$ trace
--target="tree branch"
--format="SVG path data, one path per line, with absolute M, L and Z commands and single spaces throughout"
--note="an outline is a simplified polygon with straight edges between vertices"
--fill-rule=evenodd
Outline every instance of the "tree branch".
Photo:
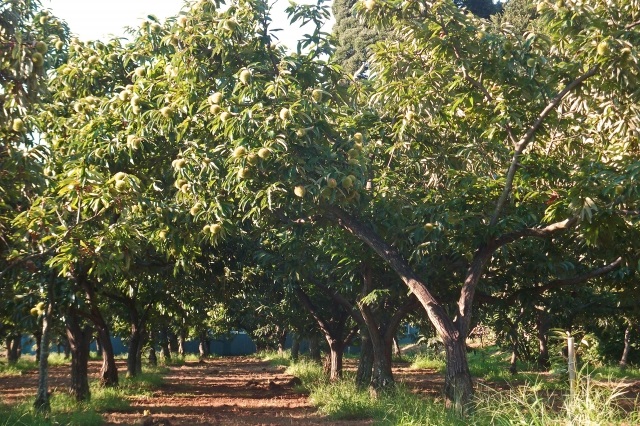
M 568 229 L 575 225 L 579 220 L 575 217 L 574 218 L 570 218 L 563 221 L 554 223 L 542 228 L 528 228 L 504 234 L 496 239 L 491 243 L 489 245 L 495 250 L 505 245 L 520 239 L 529 237 L 538 238 L 546 238 L 557 232 L 563 231 Z
M 626 25 L 625 28 L 625 29 L 629 30 L 635 27 L 640 25 L 640 20 L 633 22 Z
M 615 261 L 602 267 L 571 278 L 558 279 L 552 280 L 545 284 L 537 287 L 523 288 L 515 291 L 506 297 L 498 297 L 482 292 L 478 291 L 476 295 L 479 302 L 485 304 L 508 303 L 512 303 L 520 296 L 524 294 L 532 295 L 539 295 L 546 291 L 556 289 L 562 287 L 575 285 L 583 283 L 591 279 L 599 277 L 607 274 L 618 268 L 622 263 L 622 257 L 618 257 Z
M 496 205 L 496 207 L 490 222 L 491 227 L 496 225 L 501 212 L 505 205 L 513 185 L 513 181 L 519 165 L 519 158 L 533 139 L 534 135 L 542 126 L 545 120 L 549 115 L 559 104 L 569 92 L 578 87 L 585 81 L 596 74 L 599 70 L 598 66 L 594 66 L 571 82 L 566 85 L 564 89 L 553 98 L 542 111 L 524 135 L 516 144 L 514 153 L 507 173 L 505 187 Z

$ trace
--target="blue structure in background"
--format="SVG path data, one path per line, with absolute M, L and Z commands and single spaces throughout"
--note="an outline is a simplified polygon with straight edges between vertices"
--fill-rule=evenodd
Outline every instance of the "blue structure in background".
M 223 356 L 232 355 L 248 355 L 256 352 L 256 346 L 247 334 L 243 332 L 234 332 L 226 338 L 212 339 L 210 342 L 210 353 Z M 127 354 L 128 348 L 122 338 L 112 336 L 111 340 L 115 355 Z M 33 337 L 29 336 L 25 336 L 22 340 L 22 354 L 35 354 L 35 343 Z M 192 353 L 198 354 L 199 350 L 199 342 L 195 340 L 190 340 L 185 342 L 185 352 Z M 90 351 L 96 352 L 96 343 L 94 340 L 90 346 Z M 51 352 L 57 352 L 58 349 L 54 342 L 51 346 Z

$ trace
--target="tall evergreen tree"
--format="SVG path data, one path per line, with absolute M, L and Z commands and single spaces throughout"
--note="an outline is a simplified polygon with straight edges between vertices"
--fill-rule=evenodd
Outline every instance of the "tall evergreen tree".
M 466 7 L 470 12 L 479 17 L 487 19 L 493 15 L 501 11 L 502 7 L 502 3 L 500 2 L 496 3 L 492 0 L 454 0 L 454 3 L 460 7 Z
M 369 54 L 369 47 L 381 39 L 381 35 L 378 30 L 364 23 L 354 16 L 351 10 L 357 0 L 334 0 L 332 7 L 335 23 L 333 27 L 333 36 L 337 46 L 334 55 L 334 60 L 341 64 L 349 74 L 357 73 L 363 65 L 367 63 Z
M 333 35 L 336 45 L 336 50 L 334 54 L 334 60 L 342 65 L 348 73 L 352 74 L 366 72 L 366 65 L 370 53 L 369 47 L 388 35 L 382 35 L 379 30 L 363 22 L 354 16 L 351 10 L 358 0 L 334 0 L 332 7 L 335 23 L 333 27 Z M 494 4 L 493 0 L 454 0 L 454 3 L 460 7 L 465 7 L 475 15 L 484 18 L 488 18 L 502 10 L 502 3 Z
M 492 21 L 499 25 L 507 22 L 512 25 L 515 33 L 517 34 L 521 34 L 535 26 L 535 20 L 537 16 L 536 8 L 538 1 L 536 0 L 509 0 L 504 4 L 502 13 L 492 16 Z

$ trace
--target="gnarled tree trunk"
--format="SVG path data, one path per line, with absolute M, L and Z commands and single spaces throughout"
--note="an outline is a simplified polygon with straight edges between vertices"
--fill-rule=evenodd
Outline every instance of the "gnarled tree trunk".
M 373 346 L 369 335 L 369 331 L 365 327 L 360 329 L 361 343 L 361 349 L 356 376 L 356 383 L 359 389 L 363 389 L 369 386 L 371 383 L 373 367 Z
M 320 362 L 322 358 L 321 356 L 320 339 L 319 337 L 314 335 L 309 338 L 309 347 L 310 357 L 313 361 Z
M 128 349 L 127 356 L 127 377 L 135 377 L 138 373 L 138 366 L 140 363 L 140 348 L 142 341 L 142 333 L 143 331 L 137 322 L 138 321 L 132 321 L 130 328 L 131 329 L 129 339 Z
M 15 364 L 19 360 L 21 352 L 21 340 L 22 336 L 18 334 L 11 334 L 5 339 L 6 345 L 6 355 L 8 364 Z
M 298 333 L 294 333 L 292 336 L 291 358 L 294 362 L 298 361 L 299 357 L 300 347 L 300 337 Z
M 71 393 L 78 402 L 90 400 L 90 392 L 88 378 L 88 363 L 90 351 L 90 344 L 92 336 L 92 329 L 87 325 L 81 326 L 81 320 L 73 309 L 66 318 L 66 328 L 71 354 Z
M 53 277 L 50 277 L 47 290 L 49 302 L 42 318 L 41 338 L 39 347 L 41 347 L 37 358 L 39 369 L 39 377 L 36 398 L 34 404 L 34 408 L 40 412 L 50 412 L 50 405 L 48 387 L 48 367 L 49 349 L 51 340 L 50 336 L 51 332 L 51 323 L 53 315 L 53 298 L 54 294 L 53 289 Z
M 625 330 L 624 337 L 624 347 L 622 355 L 619 364 L 622 369 L 626 368 L 628 364 L 628 357 L 630 352 L 631 346 L 631 336 L 630 338 L 631 331 L 631 327 L 627 326 Z

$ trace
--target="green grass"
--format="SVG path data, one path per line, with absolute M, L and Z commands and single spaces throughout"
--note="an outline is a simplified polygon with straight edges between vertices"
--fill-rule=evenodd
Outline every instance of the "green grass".
M 158 364 L 166 366 L 181 366 L 188 362 L 197 362 L 200 360 L 200 356 L 197 354 L 186 354 L 182 356 L 172 354 L 171 358 L 168 360 L 164 359 L 162 356 L 158 356 Z M 209 358 L 217 358 L 219 355 L 210 355 Z
M 37 365 L 32 357 L 22 356 L 16 363 L 12 364 L 7 363 L 6 359 L 0 362 L 0 377 L 19 376 L 25 373 L 23 372 L 37 369 Z
M 292 364 L 286 369 L 286 373 L 299 378 L 302 382 L 302 389 L 306 391 L 311 391 L 311 386 L 321 385 L 327 382 L 326 374 L 324 373 L 322 365 L 309 359 L 303 358 L 297 362 Z
M 419 353 L 415 355 L 415 356 L 411 365 L 411 368 L 418 369 L 433 369 L 444 373 L 445 366 L 445 362 L 443 358 L 439 357 L 435 357 L 430 353 Z
M 358 420 L 373 419 L 377 425 L 465 425 L 467 419 L 462 420 L 453 413 L 445 408 L 443 404 L 414 394 L 401 385 L 380 395 L 377 399 L 366 389 L 358 389 L 353 381 L 348 377 L 340 381 L 331 383 L 326 382 L 312 387 L 310 398 L 313 404 L 317 406 L 320 413 L 336 420 Z
M 51 413 L 46 416 L 38 413 L 32 408 L 33 398 L 12 406 L 0 405 L 0 426 L 27 425 L 32 426 L 49 425 L 71 425 L 86 426 L 102 425 L 104 421 L 100 413 L 112 411 L 125 411 L 132 410 L 129 399 L 134 396 L 151 396 L 153 390 L 159 387 L 162 383 L 162 374 L 169 370 L 165 367 L 149 367 L 142 374 L 134 378 L 121 378 L 119 387 L 113 388 L 102 387 L 97 381 L 90 384 L 91 397 L 88 402 L 77 403 L 71 395 L 62 391 L 54 392 L 50 400 L 51 408 Z
M 443 400 L 430 398 L 415 394 L 400 384 L 394 389 L 382 393 L 376 398 L 366 389 L 358 389 L 351 375 L 347 374 L 343 380 L 332 383 L 327 380 L 320 365 L 305 361 L 290 364 L 286 372 L 296 376 L 303 381 L 304 388 L 310 391 L 310 399 L 320 413 L 336 420 L 346 419 L 357 420 L 372 419 L 375 424 L 386 425 L 599 425 L 621 425 L 640 424 L 640 400 L 623 400 L 623 389 L 617 377 L 637 377 L 638 370 L 630 368 L 622 372 L 618 367 L 600 368 L 587 372 L 582 370 L 574 399 L 569 396 L 566 370 L 560 374 L 543 374 L 533 370 L 530 365 L 519 364 L 520 373 L 513 375 L 509 374 L 509 354 L 490 347 L 467 354 L 472 374 L 489 382 L 508 385 L 506 389 L 497 390 L 484 386 L 477 390 L 471 415 L 462 419 L 444 406 Z M 444 371 L 444 359 L 433 352 L 423 352 L 415 356 L 411 367 Z
M 591 374 L 596 377 L 609 378 L 627 379 L 631 379 L 640 380 L 640 367 L 634 366 L 630 366 L 622 370 L 618 365 L 610 365 L 608 366 L 601 366 L 597 367 L 591 371 Z
M 637 401 L 627 401 L 627 410 L 621 408 L 624 391 L 619 382 L 613 381 L 595 383 L 590 375 L 579 374 L 575 394 L 572 398 L 566 390 L 550 392 L 545 390 L 539 383 L 514 387 L 509 390 L 498 391 L 488 388 L 480 390 L 476 396 L 477 409 L 474 420 L 476 424 L 509 425 L 622 425 L 640 424 L 640 406 Z M 630 405 L 636 406 L 630 410 Z
M 257 357 L 261 359 L 270 363 L 275 366 L 287 366 L 291 365 L 292 361 L 290 357 L 290 351 L 284 351 L 283 354 L 280 354 L 276 351 L 261 351 L 256 354 Z

